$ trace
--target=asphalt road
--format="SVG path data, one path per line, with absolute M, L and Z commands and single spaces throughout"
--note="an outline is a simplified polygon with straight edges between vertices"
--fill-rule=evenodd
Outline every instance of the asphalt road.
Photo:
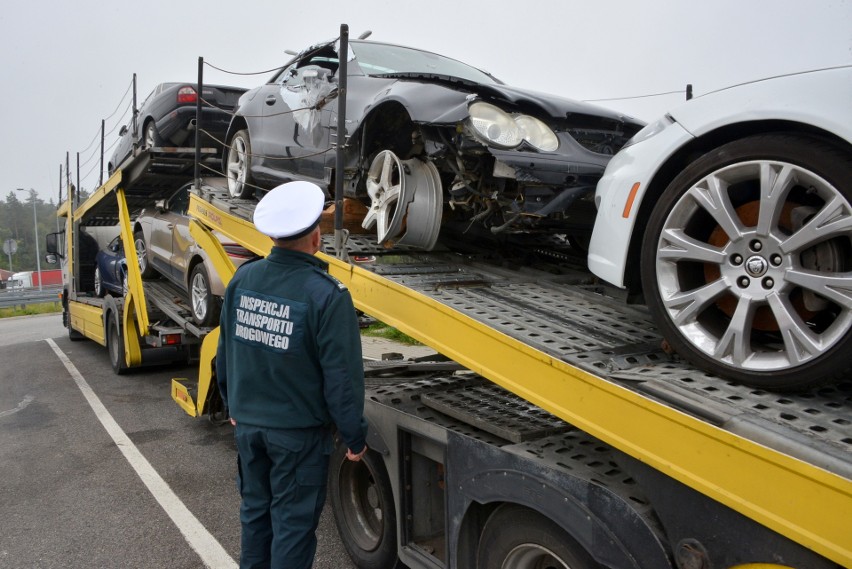
M 216 426 L 203 419 L 191 418 L 172 402 L 169 390 L 171 377 L 196 375 L 193 367 L 132 370 L 125 376 L 113 375 L 105 349 L 90 341 L 70 342 L 58 315 L 0 320 L 0 569 L 107 568 L 168 568 L 236 567 L 239 556 L 239 499 L 235 484 L 236 453 L 231 426 Z M 318 534 L 317 569 L 355 569 L 340 544 L 330 511 L 325 509 Z M 62 362 L 63 353 L 72 371 Z

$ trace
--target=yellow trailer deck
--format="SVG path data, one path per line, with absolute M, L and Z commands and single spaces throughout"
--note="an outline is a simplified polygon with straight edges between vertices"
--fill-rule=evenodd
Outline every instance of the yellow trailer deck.
M 583 270 L 568 264 L 551 273 L 530 267 L 508 268 L 480 253 L 387 251 L 367 237 L 351 237 L 348 246 L 349 263 L 338 259 L 330 244 L 323 257 L 330 265 L 330 272 L 350 289 L 358 309 L 397 328 L 471 370 L 641 462 L 794 541 L 842 565 L 852 567 L 852 452 L 852 385 L 846 383 L 805 395 L 777 395 L 732 384 L 672 359 L 660 349 L 661 340 L 646 312 L 606 295 Z M 231 201 L 220 185 L 205 185 L 191 196 L 190 213 L 201 225 L 221 232 L 258 254 L 265 255 L 272 245 L 250 222 L 254 201 Z M 192 415 L 202 414 L 212 373 L 203 360 L 196 402 L 183 384 L 176 381 L 172 396 Z M 543 259 L 552 258 L 547 243 L 542 243 Z M 216 347 L 211 343 L 204 351 L 211 359 Z

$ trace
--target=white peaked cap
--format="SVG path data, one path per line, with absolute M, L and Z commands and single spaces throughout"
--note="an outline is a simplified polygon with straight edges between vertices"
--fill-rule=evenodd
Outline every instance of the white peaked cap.
M 310 232 L 317 224 L 322 213 L 325 199 L 324 192 L 315 184 L 304 181 L 293 181 L 278 186 L 267 193 L 259 202 L 254 212 L 253 219 L 254 224 L 261 233 L 276 239 L 296 239 Z

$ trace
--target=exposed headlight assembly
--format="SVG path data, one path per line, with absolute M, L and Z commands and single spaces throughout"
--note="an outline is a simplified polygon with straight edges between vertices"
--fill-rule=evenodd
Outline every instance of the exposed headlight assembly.
M 520 128 L 524 139 L 539 150 L 550 152 L 555 151 L 559 145 L 557 136 L 548 126 L 538 119 L 527 115 L 516 115 L 514 119 L 516 123 Z
M 551 152 L 558 148 L 558 140 L 554 132 L 541 121 L 531 116 L 519 114 L 511 115 L 491 104 L 478 101 L 470 104 L 469 111 L 472 126 L 476 134 L 488 144 L 505 149 L 518 147 L 524 140 L 539 150 Z

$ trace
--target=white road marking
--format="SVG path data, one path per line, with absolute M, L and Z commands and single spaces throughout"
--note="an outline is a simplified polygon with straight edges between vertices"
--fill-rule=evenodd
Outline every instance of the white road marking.
M 0 418 L 13 414 L 22 410 L 28 406 L 35 398 L 31 395 L 26 395 L 24 398 L 15 408 L 0 412 Z
M 192 548 L 199 556 L 206 567 L 210 569 L 236 569 L 238 565 L 215 538 L 188 509 L 137 448 L 126 434 L 120 427 L 71 361 L 51 338 L 46 340 L 74 380 L 98 418 L 117 446 L 156 500 L 173 521 Z

